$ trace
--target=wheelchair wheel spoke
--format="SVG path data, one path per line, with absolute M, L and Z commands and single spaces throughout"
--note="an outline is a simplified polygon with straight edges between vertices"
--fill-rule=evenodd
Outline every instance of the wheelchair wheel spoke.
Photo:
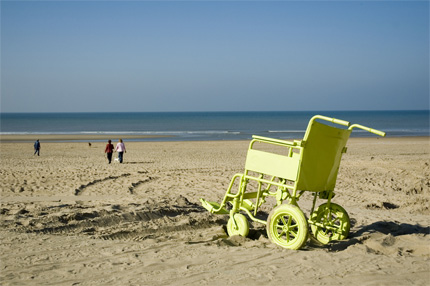
M 290 230 L 290 233 L 294 238 L 297 237 L 298 232 L 296 231 Z
M 279 238 L 279 239 L 283 237 L 285 235 L 286 235 L 285 231 L 281 230 L 281 231 L 277 233 L 277 238 Z
M 289 224 L 285 221 L 285 217 L 283 216 L 282 215 L 281 220 L 285 227 L 286 226 Z

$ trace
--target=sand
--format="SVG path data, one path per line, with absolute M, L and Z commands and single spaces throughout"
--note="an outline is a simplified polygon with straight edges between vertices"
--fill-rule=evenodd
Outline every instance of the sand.
M 343 206 L 350 214 L 352 225 L 350 236 L 346 240 L 322 245 L 311 239 L 302 250 L 288 250 L 277 247 L 268 240 L 264 226 L 252 223 L 249 237 L 227 237 L 225 227 L 228 217 L 211 214 L 201 207 L 199 198 L 220 202 L 233 174 L 243 171 L 248 141 L 188 142 L 125 142 L 128 151 L 125 155 L 123 165 L 116 162 L 108 165 L 104 152 L 105 142 L 93 142 L 90 148 L 86 142 L 65 142 L 47 143 L 42 140 L 41 156 L 33 156 L 33 142 L 12 142 L 3 140 L 0 146 L 1 199 L 0 218 L 1 257 L 0 285 L 430 285 L 430 245 L 429 232 L 430 140 L 426 138 L 352 138 L 348 143 L 348 151 L 343 157 L 337 182 L 335 202 Z M 311 197 L 305 194 L 298 203 L 308 216 Z M 267 206 L 262 212 L 269 212 L 272 206 Z

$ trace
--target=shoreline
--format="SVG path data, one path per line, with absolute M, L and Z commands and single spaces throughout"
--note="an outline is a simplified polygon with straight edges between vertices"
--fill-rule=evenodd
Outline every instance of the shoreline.
M 167 135 L 135 135 L 115 134 L 111 134 L 111 136 L 106 135 L 94 134 L 37 134 L 27 134 L 23 135 L 17 134 L 12 135 L 8 134 L 6 135 L 0 135 L 0 142 L 2 143 L 11 142 L 9 143 L 24 142 L 32 142 L 38 139 L 42 141 L 49 142 L 60 142 L 64 141 L 71 142 L 77 142 L 93 140 L 102 141 L 112 140 L 114 141 L 119 138 L 126 139 L 142 139 L 165 138 L 170 138 L 175 136 Z
M 120 138 L 126 140 L 132 139 L 134 142 L 147 142 L 143 140 L 141 141 L 137 139 L 147 139 L 174 138 L 174 135 L 137 135 L 115 134 L 106 135 L 96 134 L 30 134 L 8 134 L 4 135 L 0 135 L 0 143 L 22 143 L 33 142 L 37 139 L 46 143 L 74 142 L 79 143 L 88 141 L 103 142 L 109 140 L 109 139 L 114 141 Z M 429 140 L 430 136 L 406 136 L 384 137 L 376 136 L 356 137 L 350 137 L 349 140 L 370 140 L 374 139 L 385 140 L 391 139 L 398 140 L 425 139 Z M 247 139 L 217 140 L 176 140 L 173 142 L 200 142 L 223 141 L 248 141 L 252 138 Z M 293 140 L 299 140 L 302 138 L 293 138 L 289 139 L 285 139 L 286 141 Z M 169 142 L 172 140 L 160 141 L 163 142 Z

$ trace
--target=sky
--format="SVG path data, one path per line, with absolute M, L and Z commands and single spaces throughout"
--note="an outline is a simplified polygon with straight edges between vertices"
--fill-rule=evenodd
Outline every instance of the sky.
M 410 110 L 429 109 L 429 1 L 138 1 L 1 1 L 1 112 L 129 112 L 188 111 L 243 111 Z

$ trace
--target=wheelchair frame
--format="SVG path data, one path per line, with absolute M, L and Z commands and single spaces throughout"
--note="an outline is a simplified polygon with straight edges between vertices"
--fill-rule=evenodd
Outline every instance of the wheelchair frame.
M 221 203 L 211 202 L 201 199 L 202 206 L 212 213 L 217 214 L 228 214 L 230 217 L 227 224 L 227 231 L 230 236 L 236 235 L 247 236 L 249 232 L 249 224 L 247 218 L 241 213 L 246 213 L 251 220 L 266 225 L 267 235 L 272 242 L 284 248 L 293 249 L 299 249 L 306 244 L 309 234 L 309 224 L 314 237 L 322 243 L 326 244 L 333 240 L 342 240 L 348 236 L 350 227 L 350 220 L 347 212 L 339 205 L 332 202 L 336 180 L 342 154 L 346 152 L 346 143 L 350 134 L 355 127 L 382 136 L 386 136 L 384 132 L 357 124 L 351 125 L 346 121 L 319 115 L 315 115 L 310 120 L 303 140 L 289 141 L 258 136 L 254 136 L 249 145 L 244 173 L 238 173 L 233 176 Z M 313 192 L 314 196 L 309 220 L 297 204 L 300 198 L 306 191 Z M 257 219 L 257 213 L 262 204 L 266 202 L 266 197 L 274 197 L 276 201 L 276 206 L 270 213 L 267 220 Z M 285 149 L 287 154 L 278 154 L 255 149 L 256 143 L 275 145 Z M 256 191 L 248 191 L 251 181 L 258 185 Z M 318 197 L 327 201 L 315 209 L 316 203 Z M 234 193 L 232 189 L 238 179 L 238 190 Z M 336 128 L 338 124 L 349 128 L 345 129 Z M 318 121 L 328 121 L 330 125 L 323 124 Z M 227 202 L 232 206 L 227 210 Z

